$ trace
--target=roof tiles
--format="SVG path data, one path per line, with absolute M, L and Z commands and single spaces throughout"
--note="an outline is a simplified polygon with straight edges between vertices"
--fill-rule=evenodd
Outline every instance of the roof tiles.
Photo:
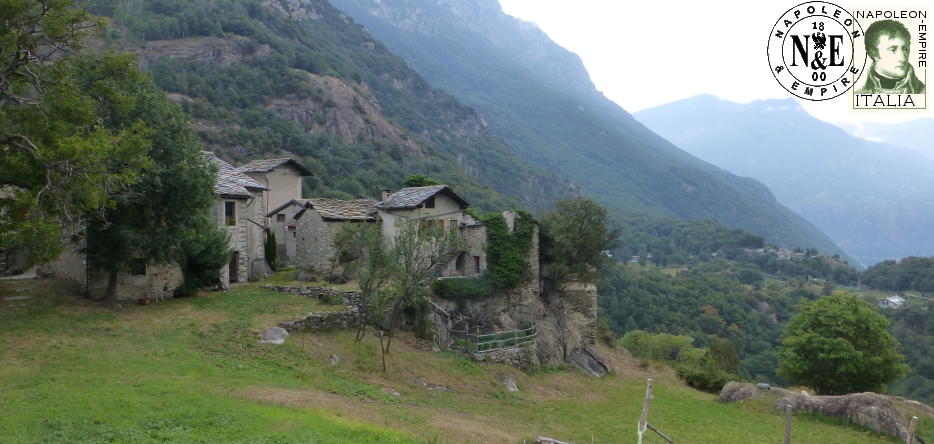
M 364 199 L 348 201 L 334 199 L 320 198 L 314 199 L 304 199 L 300 201 L 311 205 L 323 219 L 330 220 L 365 221 L 376 221 L 377 213 L 375 206 L 376 200 Z
M 436 186 L 414 187 L 404 188 L 393 193 L 387 201 L 376 204 L 376 208 L 385 209 L 408 209 L 420 207 L 425 200 L 443 191 L 465 209 L 469 204 L 461 198 L 446 185 L 434 185 Z
M 311 176 L 312 173 L 293 159 L 289 158 L 282 158 L 278 159 L 256 160 L 237 168 L 238 171 L 246 173 L 263 173 L 268 172 L 284 164 L 289 164 L 296 168 L 301 172 L 303 176 Z
M 222 196 L 238 197 L 249 198 L 253 196 L 251 190 L 267 190 L 269 189 L 243 173 L 238 171 L 229 164 L 218 158 L 213 152 L 202 152 L 206 161 L 217 166 L 218 170 L 217 181 L 215 185 L 215 192 Z

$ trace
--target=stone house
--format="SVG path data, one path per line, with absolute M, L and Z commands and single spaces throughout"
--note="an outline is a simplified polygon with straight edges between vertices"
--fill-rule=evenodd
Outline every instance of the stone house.
M 266 213 L 266 216 L 268 229 L 275 234 L 278 248 L 277 253 L 277 259 L 285 264 L 294 264 L 296 256 L 296 249 L 297 233 L 296 229 L 297 223 L 295 216 L 299 213 L 305 210 L 306 201 L 302 199 L 293 199 Z
M 320 273 L 329 271 L 336 248 L 334 242 L 335 235 L 344 223 L 375 223 L 379 220 L 374 205 L 377 201 L 366 199 L 347 201 L 334 199 L 318 198 L 316 199 L 304 199 L 296 202 L 302 207 L 293 218 L 295 225 L 295 262 L 298 268 Z M 286 209 L 294 209 L 297 205 L 291 205 Z
M 263 214 L 269 214 L 271 210 L 279 207 L 293 200 L 302 199 L 302 178 L 313 175 L 310 171 L 291 158 L 281 158 L 279 159 L 256 160 L 235 169 L 268 188 L 263 193 L 263 199 L 264 203 Z M 263 220 L 264 224 L 268 221 Z
M 486 227 L 471 216 L 464 213 L 470 204 L 458 195 L 447 185 L 404 188 L 394 193 L 389 190 L 382 190 L 382 200 L 374 206 L 383 222 L 382 229 L 384 236 L 392 238 L 396 235 L 397 227 L 404 223 L 429 219 L 435 219 L 442 229 L 457 229 L 467 242 L 467 248 L 438 266 L 443 276 L 467 276 L 482 273 L 486 268 L 485 252 L 486 248 Z
M 382 222 L 382 235 L 389 238 L 395 237 L 398 224 L 434 219 L 445 230 L 457 229 L 466 240 L 467 246 L 465 250 L 452 255 L 437 266 L 442 276 L 467 276 L 480 273 L 486 269 L 485 251 L 486 230 L 484 225 L 462 211 L 470 205 L 446 185 L 405 188 L 393 194 L 384 189 L 382 201 L 366 200 L 305 199 L 289 202 L 269 213 L 277 222 L 270 223 L 272 228 L 285 233 L 294 223 L 295 254 L 294 261 L 299 268 L 319 273 L 327 272 L 331 267 L 335 251 L 334 236 L 344 223 L 373 223 Z
M 231 234 L 230 247 L 233 251 L 229 264 L 221 273 L 221 282 L 226 284 L 247 282 L 250 277 L 258 277 L 268 269 L 265 260 L 264 246 L 265 238 L 265 196 L 270 189 L 244 173 L 239 171 L 210 152 L 204 152 L 205 159 L 219 168 L 215 191 L 220 200 L 211 210 L 211 219 Z

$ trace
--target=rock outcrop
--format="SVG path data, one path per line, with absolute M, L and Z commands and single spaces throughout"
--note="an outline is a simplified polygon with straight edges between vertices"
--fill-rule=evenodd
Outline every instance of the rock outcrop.
M 907 439 L 909 425 L 902 414 L 897 410 L 892 400 L 887 396 L 874 393 L 859 393 L 840 396 L 809 396 L 774 387 L 767 390 L 760 390 L 754 384 L 730 382 L 722 390 L 718 399 L 723 402 L 735 402 L 756 397 L 767 396 L 776 399 L 772 407 L 783 412 L 786 405 L 791 406 L 794 412 L 813 412 L 836 418 L 843 419 L 886 435 L 893 436 L 903 440 Z M 914 442 L 921 443 L 922 441 L 916 438 Z

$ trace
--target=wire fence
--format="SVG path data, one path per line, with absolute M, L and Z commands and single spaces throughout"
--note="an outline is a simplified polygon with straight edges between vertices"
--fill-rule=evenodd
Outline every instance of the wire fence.
M 437 343 L 445 348 L 452 349 L 462 349 L 471 353 L 505 350 L 534 345 L 537 337 L 537 327 L 533 325 L 527 328 L 489 333 L 482 333 L 480 325 L 471 326 L 468 321 L 456 321 L 452 315 L 429 299 L 432 309 L 430 317 L 435 326 Z

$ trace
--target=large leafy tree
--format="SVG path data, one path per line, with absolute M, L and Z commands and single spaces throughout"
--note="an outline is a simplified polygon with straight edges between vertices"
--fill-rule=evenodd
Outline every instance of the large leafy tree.
M 82 214 L 103 209 L 150 165 L 146 156 L 152 130 L 140 121 L 130 121 L 116 130 L 102 124 L 108 113 L 118 114 L 133 107 L 133 99 L 125 93 L 147 77 L 138 70 L 133 55 L 80 56 L 84 37 L 99 24 L 89 14 L 69 0 L 0 0 L 0 248 L 26 246 L 30 253 L 27 265 L 57 257 L 62 250 L 62 226 L 77 227 Z
M 109 282 L 105 298 L 106 305 L 113 305 L 116 300 L 118 273 L 128 271 L 134 260 L 151 264 L 181 259 L 187 251 L 184 244 L 187 239 L 213 239 L 217 236 L 203 236 L 198 233 L 219 229 L 209 218 L 210 208 L 215 204 L 214 185 L 216 173 L 203 158 L 199 141 L 189 128 L 189 117 L 148 79 L 140 82 L 127 94 L 133 105 L 116 112 L 121 103 L 104 103 L 106 119 L 102 122 L 115 133 L 141 122 L 153 130 L 148 156 L 152 159 L 153 167 L 140 177 L 138 181 L 117 197 L 112 205 L 98 217 L 93 218 L 88 225 L 88 248 L 92 266 L 109 272 Z M 82 59 L 79 64 L 82 68 L 93 59 Z
M 603 252 L 616 246 L 622 234 L 621 228 L 608 222 L 606 209 L 587 197 L 579 197 L 574 199 L 559 200 L 555 202 L 556 210 L 542 214 L 542 255 L 544 260 L 549 262 L 548 275 L 552 280 L 556 292 L 560 293 L 573 281 L 585 284 L 593 284 L 599 280 L 598 269 L 610 262 L 610 258 Z
M 799 313 L 791 319 L 781 339 L 782 345 L 779 351 L 779 374 L 793 384 L 811 387 L 821 395 L 839 395 L 857 392 L 870 391 L 878 392 L 884 390 L 885 385 L 903 376 L 908 368 L 904 363 L 904 357 L 895 350 L 900 344 L 888 331 L 889 321 L 870 304 L 848 293 L 828 296 L 815 301 L 802 300 L 798 308 Z

